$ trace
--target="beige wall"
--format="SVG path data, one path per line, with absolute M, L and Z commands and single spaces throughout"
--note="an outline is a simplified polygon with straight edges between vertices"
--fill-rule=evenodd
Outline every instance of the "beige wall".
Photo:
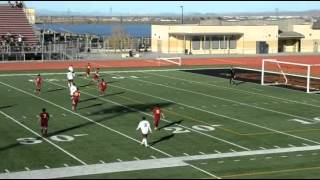
M 191 43 L 189 39 L 186 40 L 186 45 L 187 46 L 183 47 L 183 36 L 173 37 L 169 37 L 169 33 L 243 33 L 243 36 L 237 40 L 237 48 L 228 50 L 227 49 L 209 50 L 192 50 L 193 54 L 224 54 L 228 53 L 245 54 L 256 54 L 256 41 L 266 41 L 269 45 L 269 52 L 273 53 L 277 52 L 278 48 L 278 26 L 274 25 L 262 26 L 219 26 L 179 25 L 152 25 L 152 52 L 175 53 L 182 53 L 186 49 L 190 49 L 190 43 Z M 161 48 L 157 46 L 161 44 Z
M 300 33 L 304 35 L 306 37 L 301 39 L 301 52 L 316 52 L 314 51 L 320 52 L 320 47 L 319 43 L 320 39 L 320 30 L 316 30 L 312 29 L 311 25 L 294 25 L 293 28 L 294 31 Z M 318 44 L 318 48 L 316 48 L 316 44 L 315 46 L 316 41 Z

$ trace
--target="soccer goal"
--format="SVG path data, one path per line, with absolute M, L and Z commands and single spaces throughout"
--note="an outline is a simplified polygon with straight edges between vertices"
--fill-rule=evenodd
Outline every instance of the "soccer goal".
M 181 66 L 182 64 L 182 58 L 180 57 L 170 57 L 168 58 L 157 58 L 159 66 L 161 66 L 161 64 L 170 65 L 176 65 Z
M 320 93 L 320 64 L 308 64 L 289 62 L 281 61 L 274 59 L 262 59 L 261 81 L 261 85 L 287 86 L 292 88 L 304 90 L 308 93 Z

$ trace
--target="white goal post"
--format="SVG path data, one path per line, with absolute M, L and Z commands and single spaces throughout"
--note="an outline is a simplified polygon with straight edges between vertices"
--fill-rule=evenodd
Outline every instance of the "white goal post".
M 320 64 L 307 64 L 290 62 L 275 60 L 277 59 L 262 59 L 261 76 L 261 85 L 282 85 L 295 86 L 297 87 L 306 89 L 307 94 L 308 93 L 319 93 L 320 91 L 320 78 L 318 77 L 320 74 L 319 69 L 320 71 Z M 280 77 L 278 78 L 282 80 L 282 82 L 274 81 L 276 82 L 265 82 L 266 80 L 266 74 L 273 74 L 274 76 L 278 76 Z M 318 82 L 319 86 L 318 88 L 311 86 L 311 81 L 315 81 L 316 79 L 319 83 Z M 300 82 L 300 86 L 299 83 L 295 83 L 293 80 L 291 81 L 288 79 L 293 79 L 295 78 L 299 78 Z M 314 73 L 318 70 L 317 74 Z M 301 84 L 302 81 L 302 86 Z
M 161 63 L 161 61 L 163 61 L 168 62 L 174 64 L 179 65 L 177 66 L 181 66 L 182 65 L 182 61 L 181 57 L 171 57 L 167 58 L 157 58 L 157 59 L 159 63 L 159 67 Z

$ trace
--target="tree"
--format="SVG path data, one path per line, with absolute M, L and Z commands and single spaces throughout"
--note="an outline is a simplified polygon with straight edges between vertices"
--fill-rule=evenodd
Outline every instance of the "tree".
M 122 52 L 122 50 L 130 47 L 128 47 L 129 41 L 129 37 L 123 29 L 121 25 L 117 25 L 119 26 L 115 26 L 112 30 L 112 34 L 109 39 L 110 46 L 116 50 L 116 49 L 120 49 Z

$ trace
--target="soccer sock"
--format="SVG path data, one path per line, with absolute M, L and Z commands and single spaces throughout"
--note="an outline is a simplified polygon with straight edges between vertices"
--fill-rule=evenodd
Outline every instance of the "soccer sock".
M 147 146 L 147 140 L 148 139 L 144 138 L 145 142 L 145 146 Z

